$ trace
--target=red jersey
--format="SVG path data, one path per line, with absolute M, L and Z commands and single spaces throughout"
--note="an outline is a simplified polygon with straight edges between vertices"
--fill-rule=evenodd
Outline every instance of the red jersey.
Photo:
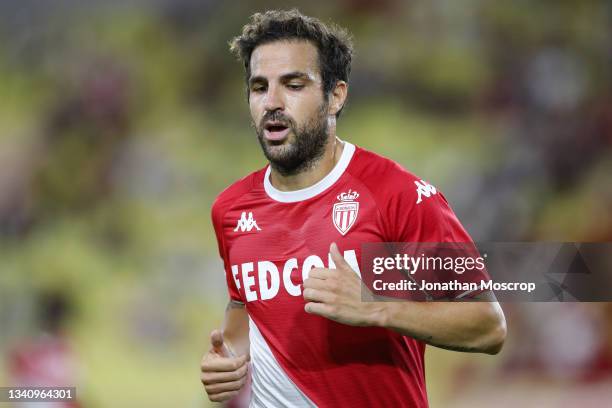
M 360 273 L 361 244 L 373 242 L 467 242 L 471 241 L 440 192 L 405 170 L 395 162 L 345 142 L 341 158 L 331 172 L 319 182 L 303 190 L 285 192 L 274 189 L 269 180 L 269 166 L 236 182 L 220 194 L 212 207 L 212 217 L 231 299 L 245 304 L 249 316 L 253 385 L 251 406 L 396 407 L 427 407 L 424 366 L 424 343 L 390 330 L 376 327 L 353 327 L 305 312 L 301 285 L 312 267 L 334 267 L 328 252 L 331 243 L 336 242 L 341 252 L 356 272 Z

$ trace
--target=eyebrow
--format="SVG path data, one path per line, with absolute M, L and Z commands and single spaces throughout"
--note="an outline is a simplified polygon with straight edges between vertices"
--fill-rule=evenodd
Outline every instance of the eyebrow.
M 290 73 L 282 75 L 281 78 L 282 81 L 286 81 L 294 79 L 298 79 L 311 80 L 310 75 L 307 74 L 307 73 L 296 71 Z
M 295 71 L 281 75 L 280 80 L 284 82 L 289 81 L 293 79 L 303 79 L 308 81 L 312 80 L 311 76 L 304 72 Z M 267 82 L 267 78 L 262 76 L 257 76 L 249 78 L 249 85 L 258 82 Z

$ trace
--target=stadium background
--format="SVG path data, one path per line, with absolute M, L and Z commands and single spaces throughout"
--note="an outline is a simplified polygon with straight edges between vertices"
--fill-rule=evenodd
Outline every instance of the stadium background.
M 593 0 L 487 2 L 478 0 L 394 1 L 357 0 L 292 2 L 278 1 L 227 2 L 214 0 L 94 1 L 0 1 L 0 385 L 11 384 L 15 349 L 41 338 L 36 308 L 44 294 L 61 293 L 73 306 L 65 331 L 77 368 L 78 391 L 87 407 L 190 407 L 209 406 L 198 379 L 200 357 L 207 348 L 209 331 L 219 325 L 227 297 L 209 216 L 212 199 L 227 185 L 265 163 L 249 123 L 241 67 L 227 51 L 227 42 L 256 10 L 296 6 L 305 13 L 348 27 L 354 35 L 356 50 L 348 104 L 337 130 L 340 137 L 392 158 L 442 190 L 475 241 L 612 241 L 612 4 Z M 607 304 L 505 304 L 510 334 L 504 351 L 496 357 L 461 354 L 427 348 L 427 380 L 432 407 L 496 406 L 597 406 L 612 398 L 612 308 Z

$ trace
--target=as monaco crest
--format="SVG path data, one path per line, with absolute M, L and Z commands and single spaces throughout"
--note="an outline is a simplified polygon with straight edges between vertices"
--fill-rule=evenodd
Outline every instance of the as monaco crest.
M 337 198 L 340 202 L 334 204 L 333 208 L 332 217 L 333 223 L 337 230 L 344 236 L 354 224 L 357 218 L 359 208 L 359 204 L 356 200 L 360 195 L 356 192 L 352 192 L 350 189 L 348 192 L 344 192 L 337 196 Z

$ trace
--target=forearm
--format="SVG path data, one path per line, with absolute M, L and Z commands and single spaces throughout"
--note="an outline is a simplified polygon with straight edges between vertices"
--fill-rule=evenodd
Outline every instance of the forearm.
M 226 307 L 225 318 L 223 326 L 223 334 L 226 345 L 229 347 L 231 352 L 238 356 L 248 354 L 250 345 L 249 340 L 248 315 L 244 305 L 233 301 L 230 301 Z
M 379 325 L 438 347 L 459 351 L 495 354 L 501 350 L 506 333 L 506 327 L 504 315 L 497 302 L 387 302 L 378 304 Z

